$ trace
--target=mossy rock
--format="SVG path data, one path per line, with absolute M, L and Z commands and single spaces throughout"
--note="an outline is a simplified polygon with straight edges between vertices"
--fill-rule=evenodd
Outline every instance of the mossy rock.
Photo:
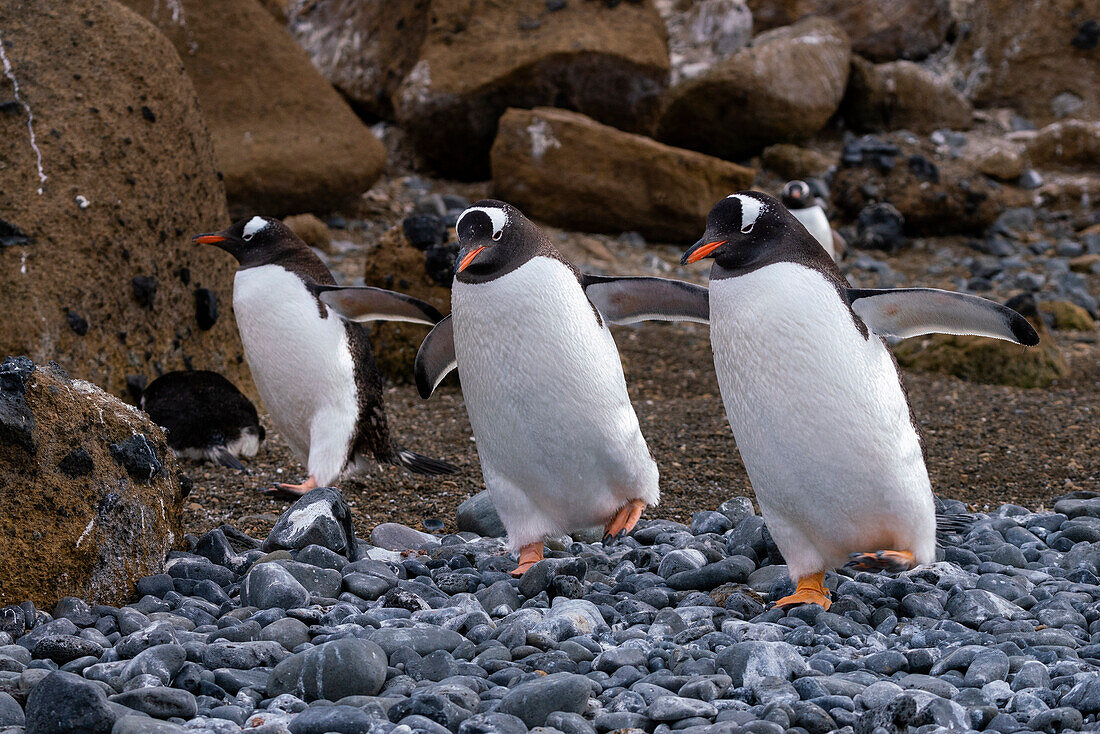
M 935 335 L 903 341 L 894 350 L 899 364 L 906 368 L 952 375 L 968 381 L 1028 388 L 1049 387 L 1055 380 L 1069 375 L 1069 367 L 1043 324 L 1031 320 L 1041 337 L 1040 343 L 1033 347 L 1026 347 L 1005 341 L 973 336 Z
M 1095 328 L 1096 322 L 1085 309 L 1078 305 L 1067 301 L 1048 301 L 1040 303 L 1038 307 L 1041 311 L 1050 314 L 1053 318 L 1053 326 L 1056 330 L 1089 331 Z

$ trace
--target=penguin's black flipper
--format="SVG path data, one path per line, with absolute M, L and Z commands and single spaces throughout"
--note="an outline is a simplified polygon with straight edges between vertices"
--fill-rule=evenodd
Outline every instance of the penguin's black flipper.
M 441 460 L 435 459 L 402 449 L 395 451 L 393 462 L 404 467 L 415 473 L 427 475 L 439 475 L 454 474 L 459 472 L 459 467 Z
M 225 445 L 217 445 L 210 447 L 209 451 L 210 457 L 225 467 L 250 473 L 246 466 L 235 456 L 231 453 Z
M 322 302 L 329 306 L 341 316 L 351 321 L 361 322 L 378 321 L 400 321 L 430 325 L 436 324 L 443 318 L 441 313 L 429 303 L 405 294 L 368 286 L 347 286 L 313 285 L 312 287 Z
M 937 544 L 941 546 L 948 545 L 958 545 L 978 519 L 976 515 L 969 513 L 960 513 L 944 514 L 936 513 L 936 534 Z
M 453 324 L 450 314 L 438 322 L 421 344 L 416 357 L 414 367 L 414 377 L 420 396 L 425 399 L 430 397 L 438 385 L 456 365 L 453 328 Z
M 690 321 L 702 323 L 709 323 L 709 293 L 708 288 L 683 281 L 656 277 L 634 276 L 617 277 L 582 274 L 581 283 L 589 300 L 606 320 L 619 324 L 631 324 L 646 321 Z
M 900 289 L 848 289 L 847 293 L 852 310 L 877 335 L 904 338 L 931 333 L 983 336 L 1010 341 L 1027 346 L 1033 346 L 1039 342 L 1038 334 L 1028 321 L 1016 311 L 990 300 L 971 295 L 930 288 L 904 288 Z

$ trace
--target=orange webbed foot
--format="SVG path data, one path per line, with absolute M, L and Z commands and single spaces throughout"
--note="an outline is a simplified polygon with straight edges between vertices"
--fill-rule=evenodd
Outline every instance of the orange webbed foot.
M 273 487 L 261 490 L 262 493 L 281 498 L 296 500 L 318 487 L 315 477 L 310 475 L 305 482 L 296 485 L 294 484 L 281 483 L 277 484 Z
M 519 565 L 510 573 L 515 577 L 522 577 L 531 567 L 544 558 L 544 547 L 541 540 L 524 546 L 520 549 L 519 560 Z
M 912 569 L 919 565 L 913 553 L 908 551 L 879 550 L 874 552 L 854 553 L 849 556 L 850 560 L 845 567 L 867 571 L 882 571 L 898 573 Z
M 820 572 L 798 580 L 795 593 L 782 598 L 775 602 L 775 606 L 782 608 L 804 604 L 816 604 L 827 611 L 831 605 L 830 592 L 824 585 L 825 572 Z
M 633 530 L 646 506 L 645 501 L 638 499 L 633 499 L 623 506 L 605 526 L 605 535 L 603 540 L 605 544 L 616 538 L 629 533 Z

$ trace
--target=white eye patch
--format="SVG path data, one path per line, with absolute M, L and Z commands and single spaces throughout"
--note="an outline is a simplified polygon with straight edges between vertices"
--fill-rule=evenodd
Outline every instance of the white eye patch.
M 246 223 L 243 232 L 243 239 L 251 239 L 254 234 L 268 226 L 268 221 L 259 216 L 255 216 Z
M 463 212 L 456 223 L 456 235 L 462 220 L 469 214 L 473 212 L 483 212 L 490 218 L 493 227 L 492 240 L 500 240 L 504 228 L 508 222 L 508 215 L 503 209 L 487 207 L 471 207 Z
M 733 194 L 726 198 L 737 198 L 741 204 L 742 213 L 741 232 L 746 234 L 750 232 L 760 214 L 765 208 L 763 202 L 753 197 L 742 194 Z

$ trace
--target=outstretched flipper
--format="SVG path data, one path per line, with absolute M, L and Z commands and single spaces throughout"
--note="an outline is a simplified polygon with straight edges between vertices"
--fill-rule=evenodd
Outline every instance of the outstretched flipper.
M 708 288 L 683 281 L 656 277 L 614 276 L 603 276 L 584 274 L 581 281 L 587 297 L 605 319 L 613 323 L 628 324 L 654 320 L 665 321 L 690 321 L 702 323 L 709 323 L 709 293 Z
M 990 300 L 971 295 L 930 288 L 905 288 L 901 289 L 848 289 L 847 293 L 853 312 L 861 318 L 872 331 L 879 335 L 905 338 L 931 333 L 984 336 L 1032 346 L 1039 342 L 1038 334 L 1028 321 L 1016 311 Z
M 443 318 L 441 313 L 429 303 L 401 293 L 368 286 L 341 286 L 315 285 L 314 289 L 321 301 L 330 307 L 341 316 L 351 321 L 361 322 L 380 321 L 400 321 L 430 325 L 436 324 Z
M 448 315 L 437 323 L 421 344 L 416 357 L 414 367 L 414 376 L 420 396 L 426 399 L 430 397 L 438 385 L 456 365 L 452 316 Z
M 432 458 L 403 449 L 399 449 L 394 455 L 393 462 L 415 473 L 429 476 L 453 474 L 459 472 L 459 467 L 442 460 Z

